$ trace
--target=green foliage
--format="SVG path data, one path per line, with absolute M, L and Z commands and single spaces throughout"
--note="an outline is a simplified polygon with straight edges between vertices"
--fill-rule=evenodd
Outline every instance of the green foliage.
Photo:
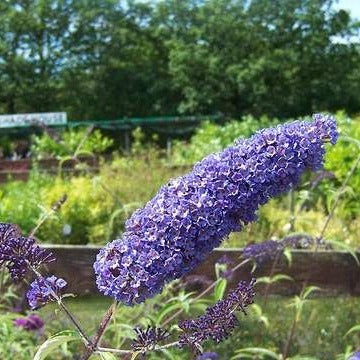
M 152 2 L 100 0 L 89 3 L 75 0 L 32 0 L 24 2 L 13 0 L 1 2 L 0 10 L 0 112 L 12 113 L 63 110 L 73 119 L 97 119 L 160 114 L 189 113 L 212 113 L 220 111 L 232 116 L 247 114 L 277 116 L 283 118 L 306 114 L 311 109 L 334 109 L 343 108 L 352 113 L 359 109 L 359 50 L 356 36 L 359 24 L 344 9 L 334 10 L 332 0 L 319 0 L 297 1 L 293 0 L 263 1 L 224 0 L 218 1 L 169 0 Z
M 84 129 L 82 128 L 77 130 L 73 129 L 61 133 L 61 140 L 55 138 L 46 133 L 39 135 L 34 135 L 32 138 L 32 142 L 31 151 L 33 156 L 38 159 L 49 158 L 55 158 L 59 159 L 63 157 L 72 156 L 76 153 L 81 153 L 92 154 L 92 155 L 104 153 L 109 148 L 113 145 L 113 140 L 103 135 L 100 130 L 95 130 L 89 133 L 89 129 Z
M 25 360 L 32 359 L 35 353 L 36 345 L 39 340 L 39 335 L 35 332 L 31 332 L 15 327 L 14 320 L 19 317 L 19 314 L 11 313 L 0 313 L 0 358 L 5 359 L 10 359 Z
M 14 150 L 14 146 L 15 147 L 13 142 L 9 137 L 5 136 L 0 136 L 0 159 L 4 157 L 8 157 L 11 156 Z
M 72 331 L 63 331 L 59 333 L 52 336 L 43 343 L 41 345 L 37 351 L 35 355 L 33 360 L 42 360 L 49 359 L 49 355 L 52 355 L 56 349 L 67 343 L 71 341 L 79 341 L 79 338 L 76 332 Z
M 40 228 L 37 235 L 42 241 L 49 243 L 79 244 L 94 243 L 104 243 L 113 239 L 121 233 L 125 221 L 135 209 L 139 207 L 149 200 L 168 179 L 179 174 L 180 170 L 171 168 L 165 165 L 155 150 L 146 153 L 146 157 L 126 157 L 114 156 L 113 162 L 102 165 L 99 173 L 94 176 L 84 171 L 80 176 L 65 177 L 57 176 L 55 177 L 34 171 L 32 172 L 28 181 L 24 182 L 19 181 L 9 182 L 0 186 L 0 218 L 5 222 L 17 223 L 25 233 L 29 233 L 35 226 L 39 218 L 50 210 L 51 206 L 55 203 L 66 193 L 67 200 L 60 210 L 48 219 Z
M 326 157 L 326 168 L 334 173 L 338 182 L 339 183 L 343 182 L 359 155 L 360 151 L 360 117 L 349 118 L 344 112 L 338 112 L 336 116 L 338 123 L 340 134 L 340 138 L 338 143 L 335 148 L 329 148 Z M 355 218 L 360 211 L 360 172 L 359 168 L 355 171 L 355 175 L 351 178 L 347 188 L 342 196 L 342 199 L 337 214 L 346 218 Z M 331 193 L 331 187 L 325 185 L 320 191 Z M 332 203 L 332 199 L 329 199 L 328 203 Z
M 189 143 L 182 141 L 178 141 L 174 143 L 172 160 L 175 165 L 186 165 L 195 163 L 210 153 L 219 151 L 232 144 L 236 138 L 246 138 L 252 135 L 255 131 L 264 127 L 273 126 L 280 121 L 276 119 L 270 119 L 264 116 L 259 118 L 255 118 L 252 116 L 246 116 L 237 121 L 233 120 L 223 125 L 219 125 L 209 122 L 204 122 L 196 130 Z
M 112 162 L 102 163 L 98 174 L 91 176 L 83 165 L 79 175 L 71 177 L 63 176 L 54 177 L 33 171 L 27 182 L 9 182 L 0 186 L 0 215 L 3 221 L 17 222 L 26 232 L 30 232 L 42 214 L 50 209 L 51 205 L 64 194 L 68 194 L 68 199 L 63 208 L 42 226 L 38 234 L 40 238 L 47 242 L 79 244 L 88 243 L 103 243 L 120 235 L 125 221 L 133 211 L 151 198 L 163 184 L 173 177 L 188 171 L 186 167 L 173 167 L 168 164 L 190 165 L 211 152 L 220 150 L 233 142 L 236 138 L 249 136 L 258 129 L 276 124 L 279 120 L 263 117 L 259 119 L 248 116 L 239 121 L 231 121 L 221 126 L 208 122 L 202 124 L 188 143 L 184 142 L 175 143 L 171 158 L 165 161 L 163 151 L 156 146 L 156 139 L 148 140 L 139 128 L 133 132 L 134 144 L 131 154 L 126 157 L 114 155 Z M 291 219 L 294 217 L 294 231 L 318 236 L 339 188 L 353 165 L 358 154 L 356 141 L 360 141 L 359 126 L 360 117 L 351 119 L 342 113 L 337 113 L 341 132 L 341 139 L 335 147 L 329 147 L 325 165 L 327 170 L 335 173 L 335 178 L 324 178 L 316 187 L 312 187 L 312 180 L 316 175 L 306 176 L 294 193 L 294 213 L 292 213 L 287 196 L 273 199 L 259 210 L 259 221 L 248 226 L 242 232 L 231 235 L 225 246 L 241 246 L 249 242 L 272 237 L 281 238 L 289 233 Z M 360 210 L 360 173 L 356 170 L 343 194 L 335 213 L 324 236 L 344 248 L 359 242 L 356 234 L 360 231 L 360 219 L 357 215 Z M 86 137 L 84 132 L 71 131 L 64 136 L 68 144 L 69 151 L 61 150 L 58 156 L 75 152 L 81 141 L 85 138 L 82 149 L 92 152 L 103 150 L 108 141 L 95 132 Z M 64 146 L 46 136 L 39 138 L 40 143 L 50 139 L 52 146 Z M 345 132 L 352 137 L 353 141 L 346 141 Z

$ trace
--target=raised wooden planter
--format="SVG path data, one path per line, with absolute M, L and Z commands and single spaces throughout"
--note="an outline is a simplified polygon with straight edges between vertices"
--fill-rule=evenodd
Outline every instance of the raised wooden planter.
M 342 251 L 319 251 L 315 253 L 304 250 L 293 250 L 292 255 L 292 264 L 290 268 L 284 256 L 279 260 L 275 268 L 275 273 L 281 273 L 291 276 L 295 281 L 284 280 L 275 284 L 270 287 L 270 292 L 286 296 L 292 295 L 301 291 L 304 283 L 319 286 L 323 290 L 317 294 L 327 296 L 344 294 L 355 295 L 360 295 L 360 268 L 352 255 Z M 68 291 L 77 294 L 98 294 L 95 282 L 95 278 L 92 266 L 100 247 L 90 246 L 57 246 L 50 245 L 45 246 L 57 256 L 57 262 L 48 265 L 49 272 L 66 279 L 69 284 Z M 215 263 L 221 256 L 226 255 L 233 260 L 235 265 L 241 261 L 242 249 L 216 249 L 201 265 L 183 279 L 197 282 L 196 289 L 200 290 L 208 283 L 215 280 Z M 249 263 L 238 270 L 229 284 L 233 286 L 241 279 L 249 279 L 251 275 L 252 264 Z M 266 276 L 270 274 L 273 263 L 269 263 L 257 267 L 254 273 L 254 277 Z
M 60 161 L 56 159 L 44 159 L 36 161 L 29 158 L 25 159 L 15 160 L 0 160 L 0 183 L 6 182 L 10 178 L 16 180 L 20 180 L 24 181 L 28 179 L 29 173 L 36 162 L 37 167 L 40 172 L 56 173 L 59 171 Z M 87 170 L 97 171 L 99 167 L 99 159 L 95 157 L 81 157 L 79 160 L 84 164 L 88 166 Z M 73 159 L 65 160 L 62 166 L 62 171 L 65 172 L 77 172 L 76 167 L 79 163 L 79 161 Z

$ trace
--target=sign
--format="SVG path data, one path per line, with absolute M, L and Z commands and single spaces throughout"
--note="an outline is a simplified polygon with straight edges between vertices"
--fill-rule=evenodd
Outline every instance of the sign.
M 34 113 L 26 114 L 4 115 L 0 115 L 0 128 L 4 128 L 23 127 L 35 126 L 41 124 L 49 126 L 56 125 L 65 125 L 67 122 L 67 116 L 65 112 L 56 112 L 52 113 Z

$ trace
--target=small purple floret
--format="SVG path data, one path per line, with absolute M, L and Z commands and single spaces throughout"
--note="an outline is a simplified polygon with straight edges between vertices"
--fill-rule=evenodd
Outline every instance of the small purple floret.
M 35 280 L 30 284 L 30 288 L 26 294 L 30 308 L 35 309 L 39 308 L 52 301 L 57 300 L 58 297 L 61 297 L 62 290 L 66 287 L 67 283 L 64 279 L 55 277 L 54 275 L 49 277 Z
M 29 315 L 29 316 L 16 319 L 14 322 L 15 326 L 20 327 L 26 330 L 31 331 L 36 330 L 40 330 L 44 327 L 44 322 L 39 316 L 35 314 L 34 314 Z
M 259 131 L 249 139 L 240 140 L 220 153 L 210 155 L 195 165 L 192 171 L 188 174 L 172 180 L 160 189 L 157 195 L 142 208 L 134 212 L 125 225 L 125 231 L 121 239 L 115 240 L 101 249 L 94 264 L 97 286 L 102 293 L 126 304 L 131 305 L 142 302 L 160 292 L 166 282 L 179 278 L 193 269 L 233 231 L 240 231 L 244 225 L 256 220 L 256 210 L 274 196 L 285 192 L 298 183 L 301 175 L 306 169 L 317 170 L 322 167 L 325 152 L 324 142 L 335 143 L 337 138 L 336 123 L 333 117 L 327 115 L 315 114 L 312 122 L 298 121 Z

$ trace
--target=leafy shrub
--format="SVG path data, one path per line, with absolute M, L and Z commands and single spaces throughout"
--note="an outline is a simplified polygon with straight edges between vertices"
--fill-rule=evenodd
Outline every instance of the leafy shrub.
M 337 181 L 337 185 L 341 184 L 354 164 L 360 153 L 360 116 L 351 118 L 347 116 L 344 112 L 339 112 L 336 116 L 338 122 L 338 126 L 341 136 L 335 150 L 330 148 L 326 155 L 326 161 L 325 165 L 326 169 L 331 170 L 335 175 Z M 345 192 L 337 213 L 341 218 L 352 218 L 357 217 L 360 212 L 360 171 L 359 167 L 350 180 Z M 323 193 L 330 195 L 334 193 L 328 186 L 322 188 Z M 327 195 L 327 203 L 331 203 L 332 199 Z
M 14 143 L 9 137 L 5 136 L 1 136 L 0 139 L 0 159 L 4 157 L 8 157 L 11 156 L 15 148 L 15 144 Z
M 61 139 L 60 141 L 46 133 L 39 135 L 32 136 L 32 142 L 31 151 L 35 158 L 40 159 L 50 157 L 60 158 L 66 156 L 72 156 L 77 151 L 80 144 L 81 144 L 81 153 L 94 154 L 100 154 L 104 152 L 113 145 L 113 140 L 103 135 L 100 130 L 95 130 L 90 133 L 88 129 L 80 129 L 71 129 L 61 133 Z
M 19 314 L 11 313 L 0 313 L 0 339 L 2 339 L 0 342 L 0 358 L 5 359 L 9 359 L 13 358 L 19 360 L 25 360 L 32 359 L 36 351 L 36 345 L 41 341 L 37 333 L 19 329 L 14 324 L 14 320 L 19 317 Z M 6 339 L 6 341 L 2 340 Z
M 192 137 L 189 142 L 181 141 L 174 142 L 172 162 L 177 165 L 192 164 L 213 152 L 219 151 L 233 143 L 236 138 L 245 138 L 250 136 L 257 130 L 264 127 L 269 127 L 279 122 L 277 119 L 270 119 L 264 116 L 257 119 L 251 116 L 246 116 L 239 120 L 240 121 L 233 120 L 223 125 L 218 125 L 208 121 L 203 122 Z
M 67 195 L 67 200 L 60 210 L 43 224 L 37 235 L 40 239 L 48 243 L 80 244 L 93 243 L 104 243 L 112 239 L 120 234 L 125 221 L 135 209 L 141 206 L 153 196 L 160 186 L 167 182 L 170 178 L 180 174 L 181 170 L 165 166 L 160 156 L 154 151 L 146 153 L 146 158 L 114 156 L 113 162 L 102 164 L 99 172 L 96 176 L 85 173 L 73 177 L 50 176 L 33 170 L 28 181 L 24 182 L 19 181 L 9 182 L 0 186 L 0 218 L 5 222 L 13 222 L 19 224 L 25 233 L 29 233 L 35 226 L 40 216 L 49 210 L 51 206 L 65 194 Z

